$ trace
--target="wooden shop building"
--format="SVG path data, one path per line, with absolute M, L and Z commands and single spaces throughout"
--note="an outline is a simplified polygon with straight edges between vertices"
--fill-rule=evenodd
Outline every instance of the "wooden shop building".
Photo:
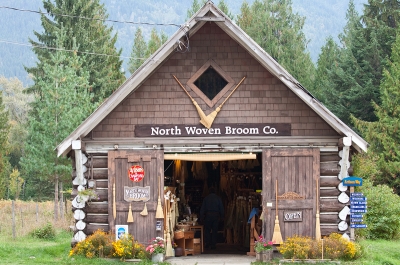
M 71 157 L 74 169 L 72 173 L 73 193 L 73 207 L 76 229 L 73 241 L 80 241 L 98 229 L 115 232 L 116 226 L 125 225 L 138 242 L 146 243 L 155 236 L 163 236 L 170 219 L 183 227 L 197 220 L 202 200 L 210 187 L 214 186 L 223 201 L 225 214 L 218 233 L 218 242 L 242 246 L 252 253 L 251 245 L 256 234 L 262 233 L 266 239 L 272 239 L 277 220 L 283 240 L 295 234 L 314 237 L 319 234 L 316 223 L 319 215 L 321 236 L 336 232 L 349 236 L 348 205 L 349 190 L 341 185 L 341 179 L 352 174 L 351 154 L 366 151 L 368 144 L 315 98 L 276 61 L 210 1 L 189 20 L 97 109 L 57 147 L 58 155 Z M 94 189 L 100 198 L 85 202 L 78 194 L 78 190 Z M 163 207 L 163 218 L 156 218 L 158 207 Z M 251 219 L 252 208 L 258 208 L 257 214 Z M 175 225 L 168 230 L 173 237 Z M 263 221 L 257 222 L 261 214 Z

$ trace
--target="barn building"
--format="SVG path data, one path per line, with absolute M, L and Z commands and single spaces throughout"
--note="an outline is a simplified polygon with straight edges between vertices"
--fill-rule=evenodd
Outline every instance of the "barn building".
M 349 237 L 351 233 L 348 223 L 348 203 L 349 191 L 340 183 L 342 179 L 352 174 L 351 154 L 367 151 L 368 144 L 317 100 L 292 76 L 210 1 L 190 19 L 97 109 L 57 147 L 58 156 L 70 156 L 73 163 L 72 181 L 73 185 L 73 210 L 76 221 L 76 229 L 73 241 L 80 241 L 98 229 L 115 232 L 116 227 L 123 226 L 140 242 L 146 243 L 155 236 L 164 237 L 167 228 L 171 239 L 177 227 L 189 232 L 191 225 L 202 228 L 198 215 L 202 200 L 210 187 L 215 187 L 224 204 L 225 214 L 218 231 L 218 242 L 239 245 L 251 252 L 255 236 L 258 232 L 268 239 L 272 239 L 277 223 L 283 239 L 295 234 L 314 237 L 337 232 Z M 100 196 L 98 200 L 82 201 L 78 191 L 92 189 Z M 258 210 L 250 223 L 248 221 L 253 208 Z M 159 206 L 164 210 L 159 217 Z M 316 228 L 319 220 L 320 232 Z

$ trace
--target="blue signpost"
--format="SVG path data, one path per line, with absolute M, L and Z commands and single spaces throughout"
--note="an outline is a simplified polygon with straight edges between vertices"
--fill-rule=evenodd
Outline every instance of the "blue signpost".
M 350 199 L 350 228 L 367 228 L 367 225 L 362 223 L 363 221 L 363 216 L 367 211 L 367 198 L 365 197 L 363 193 L 355 192 L 351 192 L 354 191 L 354 186 L 361 186 L 362 184 L 362 179 L 357 177 L 347 177 L 349 178 L 344 178 L 342 181 L 343 186 L 350 186 L 351 188 Z

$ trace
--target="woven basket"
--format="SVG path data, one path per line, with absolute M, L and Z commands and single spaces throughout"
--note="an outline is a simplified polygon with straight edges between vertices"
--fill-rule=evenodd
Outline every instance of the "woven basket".
M 177 230 L 179 231 L 175 231 L 174 234 L 174 239 L 180 239 L 184 237 L 184 231 L 183 231 Z
M 176 225 L 178 230 L 185 231 L 189 231 L 189 229 L 191 225 L 185 224 L 178 224 Z

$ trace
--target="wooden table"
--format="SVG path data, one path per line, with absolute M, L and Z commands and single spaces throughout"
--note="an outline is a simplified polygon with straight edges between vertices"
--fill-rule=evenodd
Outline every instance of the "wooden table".
M 197 225 L 193 226 L 190 226 L 189 229 L 191 231 L 200 231 L 201 235 L 201 253 L 205 252 L 204 251 L 204 245 L 203 230 L 203 225 Z
M 194 254 L 194 246 L 193 241 L 194 235 L 194 231 L 185 231 L 184 233 L 184 237 L 179 239 L 175 239 L 175 243 L 176 243 L 178 247 L 183 249 L 183 256 L 192 255 Z

